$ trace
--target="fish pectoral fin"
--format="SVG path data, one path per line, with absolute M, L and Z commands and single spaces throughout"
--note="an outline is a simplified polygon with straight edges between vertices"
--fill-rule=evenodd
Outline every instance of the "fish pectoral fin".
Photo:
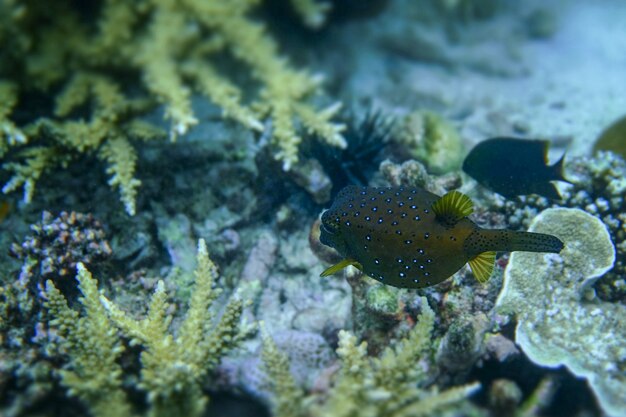
M 432 204 L 432 208 L 437 218 L 445 221 L 455 223 L 473 213 L 473 204 L 471 199 L 467 195 L 455 190 L 447 193 Z
M 325 277 L 334 274 L 344 268 L 351 265 L 357 268 L 362 271 L 362 265 L 354 259 L 347 258 L 331 266 L 325 270 L 320 274 L 320 277 Z
M 494 270 L 495 260 L 496 256 L 496 252 L 483 252 L 469 261 L 469 265 L 475 277 L 480 283 L 484 283 L 488 281 L 490 277 Z

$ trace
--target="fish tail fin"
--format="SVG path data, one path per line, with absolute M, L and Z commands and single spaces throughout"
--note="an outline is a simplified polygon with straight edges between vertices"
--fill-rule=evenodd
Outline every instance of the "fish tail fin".
M 555 236 L 546 234 L 530 232 L 503 230 L 486 230 L 480 229 L 473 233 L 466 240 L 465 247 L 466 252 L 471 256 L 475 256 L 487 251 L 516 251 L 539 252 L 558 253 L 563 249 L 564 245 L 562 241 Z
M 553 177 L 556 180 L 562 181 L 570 183 L 572 183 L 564 177 L 564 170 L 565 152 L 558 161 L 550 167 Z
M 354 259 L 343 259 L 343 260 L 331 266 L 325 270 L 320 274 L 320 277 L 324 277 L 335 274 L 342 269 L 350 265 L 354 266 L 360 270 L 362 270 L 362 265 Z
M 484 252 L 480 254 L 469 260 L 469 264 L 472 271 L 475 277 L 479 282 L 483 284 L 487 282 L 492 274 L 494 270 L 495 263 L 496 253 L 495 251 L 490 251 L 488 252 Z
M 508 231 L 509 247 L 507 251 L 547 252 L 550 253 L 560 253 L 564 246 L 563 242 L 555 236 L 547 234 L 521 231 Z

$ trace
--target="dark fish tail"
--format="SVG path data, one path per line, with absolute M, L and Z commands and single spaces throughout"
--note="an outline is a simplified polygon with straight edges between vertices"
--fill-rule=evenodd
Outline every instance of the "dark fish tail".
M 572 183 L 564 177 L 564 168 L 565 154 L 563 154 L 559 160 L 554 164 L 550 167 L 553 179 L 570 183 Z
M 471 256 L 475 256 L 481 253 L 491 251 L 517 251 L 540 252 L 559 253 L 563 248 L 563 242 L 555 236 L 546 234 L 529 232 L 502 230 L 490 230 L 478 229 L 471 234 L 465 242 L 464 246 L 467 254 Z

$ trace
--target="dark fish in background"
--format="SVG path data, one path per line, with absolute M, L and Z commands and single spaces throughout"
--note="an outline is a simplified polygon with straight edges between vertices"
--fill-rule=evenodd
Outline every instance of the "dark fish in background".
M 536 194 L 555 200 L 562 199 L 552 180 L 570 182 L 564 178 L 563 172 L 564 154 L 558 162 L 551 166 L 547 164 L 548 141 L 508 138 L 501 137 L 485 140 L 474 147 L 466 157 L 463 164 L 463 170 L 478 182 L 505 197 L 510 198 L 521 195 Z
M 381 188 L 348 186 L 339 193 L 330 209 L 322 213 L 320 241 L 325 245 L 335 248 L 344 259 L 324 271 L 321 276 L 332 275 L 348 265 L 355 266 L 371 277 L 385 284 L 405 288 L 421 288 L 437 284 L 451 276 L 468 262 L 477 280 L 484 282 L 488 280 L 494 269 L 496 251 L 560 252 L 564 244 L 553 235 L 505 230 L 484 230 L 466 217 L 473 212 L 473 204 L 470 198 L 457 191 L 452 191 L 441 197 L 420 188 Z

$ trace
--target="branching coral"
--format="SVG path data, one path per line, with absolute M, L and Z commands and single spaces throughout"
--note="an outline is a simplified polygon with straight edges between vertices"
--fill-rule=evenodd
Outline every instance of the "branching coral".
M 472 384 L 439 392 L 435 390 L 429 391 L 419 387 L 425 383 L 426 376 L 420 361 L 429 361 L 432 354 L 433 345 L 431 335 L 434 324 L 434 313 L 428 306 L 426 299 L 422 299 L 423 311 L 417 323 L 407 337 L 392 347 L 387 347 L 379 358 L 368 358 L 367 353 L 367 346 L 365 342 L 358 344 L 355 336 L 347 331 L 340 331 L 337 353 L 341 362 L 341 367 L 336 376 L 334 386 L 327 396 L 318 398 L 314 401 L 305 398 L 289 371 L 289 364 L 285 355 L 279 352 L 269 336 L 264 337 L 264 352 L 263 357 L 270 387 L 275 394 L 274 409 L 276 417 L 315 416 L 378 416 L 382 415 L 395 417 L 408 416 L 426 416 L 462 400 L 478 389 L 479 384 Z
M 109 182 L 111 186 L 119 188 L 126 211 L 131 215 L 135 213 L 135 197 L 140 181 L 134 178 L 136 155 L 129 139 L 138 139 L 147 140 L 160 136 L 160 131 L 150 124 L 134 119 L 149 108 L 149 102 L 141 99 L 133 100 L 126 99 L 115 82 L 106 77 L 92 74 L 78 74 L 71 79 L 57 99 L 55 107 L 55 114 L 60 117 L 66 116 L 79 107 L 91 101 L 94 103 L 90 121 L 78 120 L 56 121 L 49 119 L 41 119 L 26 126 L 23 131 L 33 145 L 21 152 L 20 156 L 23 162 L 9 162 L 2 166 L 14 175 L 2 189 L 6 194 L 23 186 L 25 202 L 31 202 L 36 183 L 43 174 L 58 166 L 64 167 L 83 154 L 93 154 L 108 164 L 107 172 L 112 176 Z
M 24 200 L 31 200 L 35 184 L 43 173 L 76 159 L 86 153 L 95 155 L 107 163 L 112 186 L 119 187 L 127 212 L 134 213 L 135 195 L 140 182 L 134 178 L 136 156 L 130 141 L 153 138 L 156 130 L 136 121 L 156 102 L 164 104 L 166 118 L 171 122 L 170 135 L 172 140 L 198 121 L 192 109 L 190 97 L 195 91 L 205 95 L 224 110 L 224 115 L 252 129 L 264 130 L 264 119 L 271 120 L 272 142 L 277 150 L 275 155 L 287 170 L 297 161 L 297 149 L 301 139 L 299 126 L 318 135 L 331 145 L 345 147 L 345 142 L 340 134 L 343 126 L 330 121 L 340 106 L 334 105 L 320 111 L 304 101 L 319 88 L 320 78 L 294 69 L 279 55 L 276 43 L 267 33 L 263 24 L 251 20 L 248 16 L 259 0 L 240 0 L 227 2 L 196 0 L 142 0 L 130 3 L 122 0 L 101 0 L 88 11 L 68 1 L 56 2 L 52 10 L 38 2 L 25 0 L 0 3 L 3 27 L 0 31 L 0 38 L 10 43 L 12 66 L 0 65 L 0 155 L 27 142 L 26 153 L 16 155 L 21 162 L 8 163 L 3 166 L 15 175 L 3 189 L 5 193 L 24 187 Z M 31 110 L 23 126 L 16 126 L 10 115 L 26 94 L 38 89 L 46 90 L 59 89 L 53 116 Z M 224 58 L 231 55 L 258 86 L 238 86 L 226 76 Z
M 61 372 L 62 383 L 69 389 L 69 393 L 83 399 L 95 416 L 129 416 L 133 414 L 131 404 L 122 389 L 123 369 L 118 362 L 123 350 L 117 329 L 134 344 L 142 345 L 141 363 L 142 367 L 138 387 L 146 392 L 150 416 L 168 416 L 175 415 L 198 416 L 203 414 L 207 399 L 202 390 L 202 379 L 217 365 L 224 354 L 239 344 L 248 332 L 239 323 L 243 307 L 242 301 L 236 299 L 229 302 L 216 325 L 211 307 L 221 291 L 212 287 L 217 276 L 217 269 L 208 256 L 205 243 L 201 239 L 198 250 L 195 291 L 192 296 L 189 309 L 176 338 L 169 332 L 172 316 L 167 314 L 168 304 L 163 281 L 159 282 L 144 319 L 136 320 L 130 317 L 97 290 L 97 282 L 83 265 L 79 263 L 77 276 L 83 296 L 81 302 L 85 312 L 83 316 L 68 307 L 66 300 L 49 280 L 47 284 L 47 307 L 53 319 L 50 323 L 64 339 L 61 344 L 71 358 L 67 369 Z
M 0 158 L 8 151 L 9 147 L 26 143 L 26 138 L 23 132 L 11 121 L 9 117 L 17 102 L 17 90 L 14 84 L 0 81 Z
M 63 295 L 48 280 L 46 292 L 48 299 L 46 306 L 55 318 L 50 321 L 51 326 L 57 327 L 60 334 L 65 337 L 63 345 L 71 357 L 70 368 L 59 372 L 64 385 L 68 387 L 68 393 L 78 397 L 88 405 L 95 416 L 131 416 L 131 409 L 122 389 L 122 368 L 117 362 L 123 350 L 122 344 L 106 313 L 104 306 L 100 303 L 97 282 L 83 265 L 79 264 L 77 277 L 82 294 L 81 303 L 86 314 L 81 318 L 78 312 L 69 308 Z

